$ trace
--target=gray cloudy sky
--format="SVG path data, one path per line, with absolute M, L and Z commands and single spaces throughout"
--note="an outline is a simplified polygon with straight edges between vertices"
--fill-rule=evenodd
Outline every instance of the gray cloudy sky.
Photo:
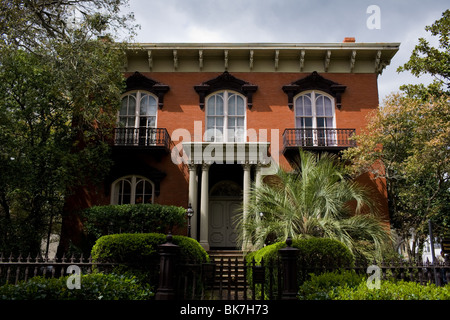
M 398 90 L 399 85 L 407 83 L 429 82 L 429 76 L 418 79 L 406 72 L 398 74 L 395 69 L 407 61 L 419 37 L 432 38 L 424 29 L 442 16 L 442 12 L 449 8 L 448 0 L 369 0 L 251 0 L 129 0 L 129 10 L 134 12 L 137 23 L 141 26 L 135 41 L 149 43 L 186 42 L 215 42 L 224 43 L 235 42 L 239 43 L 243 42 L 308 43 L 331 43 L 342 42 L 345 37 L 355 37 L 357 42 L 401 42 L 400 49 L 392 61 L 379 78 L 380 103 L 387 94 Z M 380 9 L 380 29 L 369 29 L 366 23 L 372 14 L 366 12 L 369 5 L 377 5 Z

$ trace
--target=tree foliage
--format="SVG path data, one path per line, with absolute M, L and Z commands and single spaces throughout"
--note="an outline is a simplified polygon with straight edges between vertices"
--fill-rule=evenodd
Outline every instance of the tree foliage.
M 398 72 L 410 71 L 414 76 L 419 77 L 424 74 L 428 74 L 434 77 L 434 81 L 427 87 L 422 84 L 414 85 L 405 85 L 401 87 L 409 96 L 422 98 L 430 96 L 428 95 L 437 96 L 444 94 L 448 95 L 450 91 L 450 10 L 446 10 L 440 19 L 435 21 L 431 26 L 426 26 L 425 30 L 431 33 L 432 37 L 437 37 L 438 47 L 433 47 L 430 42 L 423 38 L 419 38 L 419 42 L 413 50 L 408 62 L 398 68 Z
M 2 18 L 0 28 L 2 34 L 0 46 L 0 250 L 39 252 L 41 239 L 53 219 L 61 216 L 65 199 L 75 187 L 88 183 L 96 184 L 110 166 L 108 140 L 111 133 L 124 84 L 124 80 L 121 68 L 123 64 L 123 48 L 113 42 L 112 35 L 105 39 L 105 32 L 113 21 L 124 22 L 118 15 L 118 7 L 125 2 L 107 0 L 65 1 L 18 0 L 0 2 Z M 73 14 L 73 9 L 81 12 L 82 18 L 77 26 L 69 27 L 66 20 Z M 94 17 L 106 15 L 102 28 L 92 25 Z M 106 13 L 107 7 L 112 10 Z
M 449 217 L 450 181 L 449 177 L 450 167 L 450 103 L 446 97 L 434 98 L 425 102 L 400 94 L 390 95 L 381 108 L 369 116 L 368 125 L 364 132 L 356 136 L 357 147 L 346 150 L 344 157 L 352 161 L 355 175 L 370 171 L 377 177 L 385 178 L 387 182 L 390 205 L 391 221 L 403 240 L 410 239 L 413 230 L 416 240 L 423 241 L 427 233 L 427 221 L 431 219 L 442 227 L 448 227 L 450 222 Z M 382 166 L 373 164 L 381 162 Z M 414 257 L 414 252 L 409 253 Z

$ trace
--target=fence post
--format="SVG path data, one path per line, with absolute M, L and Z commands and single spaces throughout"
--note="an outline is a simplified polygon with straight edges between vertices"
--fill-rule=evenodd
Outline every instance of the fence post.
M 283 271 L 283 281 L 282 300 L 292 300 L 297 299 L 298 288 L 297 275 L 297 258 L 299 250 L 290 246 L 292 245 L 292 240 L 289 236 L 286 241 L 287 247 L 279 250 L 280 255 L 281 255 Z
M 180 247 L 172 243 L 172 235 L 169 233 L 166 238 L 167 240 L 165 244 L 159 245 L 160 263 L 160 269 L 159 286 L 155 296 L 155 300 L 174 300 L 176 295 L 175 290 L 176 281 L 175 276 L 176 272 L 175 267 L 176 267 L 175 262 L 176 257 Z

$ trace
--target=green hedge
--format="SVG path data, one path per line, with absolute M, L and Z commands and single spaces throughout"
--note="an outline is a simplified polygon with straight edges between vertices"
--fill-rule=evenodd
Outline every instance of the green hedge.
M 310 238 L 306 239 L 293 240 L 292 247 L 299 249 L 298 259 L 297 263 L 298 267 L 298 284 L 300 285 L 303 281 L 307 280 L 310 274 L 319 274 L 329 270 L 334 270 L 346 267 L 352 267 L 354 264 L 354 257 L 348 248 L 343 244 L 336 240 L 325 238 Z M 246 264 L 251 267 L 254 258 L 256 265 L 260 264 L 263 258 L 266 266 L 271 261 L 276 261 L 279 257 L 279 250 L 287 246 L 285 242 L 278 242 L 267 246 L 257 251 L 249 253 L 246 257 Z M 252 279 L 251 268 L 248 268 L 248 277 L 250 285 L 252 285 Z M 270 281 L 269 276 L 269 272 L 266 272 L 266 278 L 265 287 L 267 288 Z M 277 290 L 277 281 L 273 281 L 274 290 Z M 257 296 L 261 290 L 257 288 Z M 276 267 L 274 273 L 277 274 L 278 270 Z
M 97 239 L 102 236 L 113 233 L 134 233 L 147 232 L 166 233 L 175 227 L 184 227 L 186 223 L 185 209 L 183 207 L 155 204 L 140 204 L 132 205 L 128 204 L 125 205 L 94 206 L 83 211 L 84 225 L 87 234 Z
M 91 252 L 93 261 L 109 263 L 117 263 L 118 265 L 113 271 L 117 273 L 130 273 L 138 277 L 142 280 L 154 284 L 158 283 L 159 268 L 157 267 L 160 258 L 158 250 L 159 245 L 166 243 L 166 235 L 157 233 L 150 233 L 146 234 L 117 234 L 105 236 L 98 239 Z M 188 237 L 173 235 L 173 244 L 180 246 L 180 252 L 178 258 L 181 263 L 186 262 L 198 263 L 209 262 L 209 257 L 207 253 L 196 240 Z
M 438 287 L 433 284 L 423 285 L 415 282 L 395 281 L 388 281 L 382 280 L 380 283 L 380 288 L 369 289 L 365 281 L 361 282 L 357 287 L 342 286 L 329 293 L 331 299 L 336 300 L 450 300 L 450 284 L 443 287 Z
M 5 285 L 0 287 L 0 300 L 149 300 L 155 295 L 152 289 L 149 285 L 140 283 L 136 277 L 120 275 L 95 273 L 81 276 L 81 289 L 68 289 L 67 284 L 68 276 L 60 278 L 53 278 L 35 277 L 25 282 L 21 282 L 16 285 Z
M 354 257 L 348 248 L 340 242 L 336 240 L 325 238 L 310 238 L 306 239 L 293 240 L 292 247 L 299 249 L 298 262 L 300 266 L 319 269 L 337 269 L 343 267 L 351 267 L 354 263 Z M 276 259 L 279 255 L 279 250 L 287 246 L 285 242 L 277 242 L 277 243 L 267 246 L 257 251 L 249 253 L 246 257 L 247 262 L 251 263 L 252 259 L 255 259 L 256 263 L 259 263 L 263 257 L 265 261 Z
M 298 297 L 301 300 L 331 300 L 331 297 L 335 295 L 337 291 L 341 289 L 341 287 L 354 288 L 358 286 L 361 282 L 366 281 L 367 276 L 358 274 L 353 270 L 349 271 L 343 270 L 335 270 L 337 271 L 323 273 L 319 275 L 312 274 L 310 280 L 304 282 L 299 288 Z

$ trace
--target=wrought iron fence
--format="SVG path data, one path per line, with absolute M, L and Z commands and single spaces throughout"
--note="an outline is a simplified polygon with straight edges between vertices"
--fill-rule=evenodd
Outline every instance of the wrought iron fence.
M 163 289 L 173 290 L 173 294 L 168 298 L 182 300 L 273 300 L 291 298 L 295 297 L 296 291 L 287 292 L 286 284 L 292 284 L 292 288 L 298 291 L 298 286 L 309 279 L 312 274 L 319 274 L 329 271 L 335 271 L 337 269 L 315 268 L 299 265 L 296 259 L 292 259 L 288 262 L 279 259 L 257 263 L 253 260 L 249 264 L 244 260 L 222 258 L 208 263 L 183 263 L 172 265 L 170 274 L 165 272 L 169 264 L 176 261 L 161 261 L 163 266 L 160 270 L 160 287 L 166 283 L 162 277 L 167 277 L 172 284 Z M 21 255 L 17 257 L 0 255 L 0 285 L 9 284 L 17 284 L 21 281 L 26 281 L 35 276 L 54 278 L 66 276 L 68 267 L 74 265 L 78 266 L 83 274 L 92 273 L 93 269 L 105 272 L 111 271 L 114 264 L 110 263 L 94 263 L 91 258 L 75 257 L 56 259 L 50 259 L 38 256 L 33 259 L 29 254 L 26 258 Z M 434 264 L 429 262 L 391 261 L 378 264 L 372 263 L 380 269 L 380 280 L 390 280 L 394 279 L 419 283 L 423 285 L 431 283 L 440 286 L 448 284 L 450 280 L 450 260 L 443 262 L 439 261 Z M 353 270 L 359 274 L 367 274 L 369 264 L 357 264 L 356 266 L 344 267 L 338 270 Z M 296 270 L 294 278 L 291 270 Z
M 21 281 L 27 281 L 33 277 L 40 276 L 51 278 L 56 278 L 65 276 L 71 274 L 67 272 L 69 266 L 77 266 L 80 270 L 82 274 L 89 274 L 95 269 L 99 271 L 106 272 L 110 271 L 115 264 L 110 263 L 97 263 L 93 262 L 91 257 L 85 258 L 81 254 L 78 258 L 72 255 L 69 259 L 64 256 L 60 259 L 55 258 L 51 259 L 47 257 L 37 256 L 33 258 L 29 253 L 25 258 L 21 254 L 16 257 L 11 254 L 5 258 L 4 253 L 0 253 L 0 285 L 9 284 L 17 285 Z

